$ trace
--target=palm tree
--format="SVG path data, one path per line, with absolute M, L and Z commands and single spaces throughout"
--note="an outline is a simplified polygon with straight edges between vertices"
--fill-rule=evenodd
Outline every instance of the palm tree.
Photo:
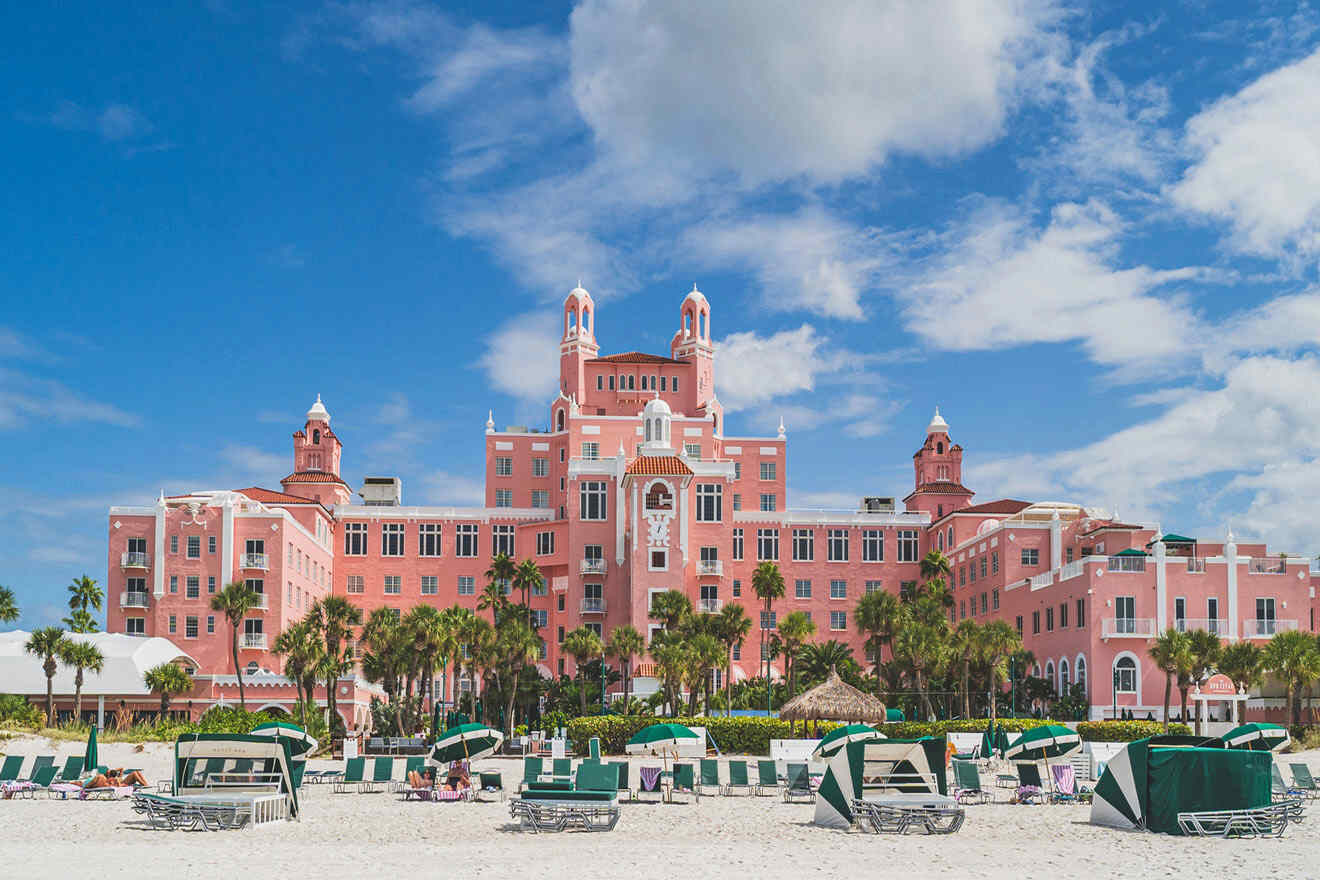
M 380 607 L 371 612 L 362 628 L 361 639 L 364 646 L 361 663 L 363 675 L 370 681 L 379 682 L 385 692 L 394 716 L 395 735 L 402 736 L 407 734 L 403 711 L 404 702 L 407 694 L 403 683 L 407 676 L 413 652 L 413 643 L 409 632 L 392 608 Z
M 1260 684 L 1263 678 L 1264 668 L 1263 652 L 1258 646 L 1249 641 L 1242 640 L 1230 643 L 1221 651 L 1217 666 L 1218 671 L 1229 677 L 1238 689 L 1245 691 Z
M 920 562 L 920 572 L 923 583 L 929 583 L 937 581 L 947 585 L 951 570 L 950 560 L 944 554 L 937 550 L 930 550 Z
M 327 596 L 313 604 L 309 614 L 324 642 L 325 649 L 322 660 L 322 667 L 326 680 L 329 736 L 333 739 L 336 713 L 336 683 L 339 676 L 351 668 L 351 659 L 347 646 L 341 647 L 352 635 L 352 627 L 360 625 L 362 621 L 362 610 L 342 596 Z
M 847 680 L 861 674 L 861 669 L 854 657 L 852 649 L 847 645 L 837 640 L 832 639 L 824 642 L 809 644 L 803 647 L 795 663 L 796 674 L 799 681 L 808 680 L 814 683 L 822 681 L 827 678 L 831 668 L 835 669 L 841 677 Z
M 698 696 L 704 689 L 706 698 L 704 712 L 709 714 L 709 695 L 711 674 L 714 668 L 722 662 L 725 656 L 724 646 L 717 637 L 708 632 L 699 631 L 689 636 L 687 643 L 687 655 L 684 667 L 684 680 L 688 688 L 689 714 L 695 716 Z
M 1302 690 L 1310 686 L 1320 675 L 1320 647 L 1312 634 L 1296 630 L 1276 633 L 1264 647 L 1263 652 L 1264 666 L 1285 682 L 1287 690 L 1287 698 L 1293 724 L 1300 724 Z
M 472 621 L 477 619 L 473 610 L 455 604 L 442 612 L 446 620 L 446 635 L 441 656 L 444 667 L 448 673 L 446 684 L 451 695 L 456 694 L 459 675 L 466 635 L 472 628 Z
M 627 623 L 614 628 L 610 633 L 607 650 L 608 655 L 617 659 L 623 669 L 624 685 L 624 698 L 625 704 L 631 694 L 631 682 L 632 658 L 642 653 L 645 648 L 645 640 L 636 628 Z
M 238 633 L 248 613 L 258 605 L 259 599 L 256 593 L 242 580 L 236 580 L 224 586 L 224 588 L 211 597 L 210 608 L 223 614 L 231 627 L 231 652 L 240 694 L 240 705 L 246 712 L 245 694 L 242 673 L 238 653 Z
M 501 553 L 493 558 L 490 568 L 484 573 L 488 584 L 496 584 L 502 594 L 513 585 L 513 581 L 517 573 L 517 568 L 515 563 L 508 555 Z M 525 598 L 523 604 L 526 605 Z
M 84 669 L 99 675 L 104 667 L 105 657 L 93 643 L 66 639 L 67 643 L 59 658 L 65 665 L 75 667 L 75 722 L 81 721 L 82 690 L 84 682 Z
M 515 619 L 510 621 L 497 632 L 495 651 L 503 669 L 502 678 L 506 684 L 506 698 L 505 733 L 511 736 L 514 728 L 516 700 L 518 693 L 518 682 L 524 668 L 538 659 L 541 646 L 541 639 L 531 624 L 524 619 Z M 605 650 L 602 643 L 601 654 Z M 601 643 L 598 636 L 595 641 Z
M 151 668 L 145 672 L 143 678 L 145 686 L 151 691 L 160 694 L 161 704 L 161 718 L 164 719 L 168 713 L 170 697 L 191 691 L 193 684 L 192 679 L 184 669 L 174 663 L 166 662 Z
M 715 633 L 724 645 L 726 650 L 725 667 L 725 693 L 726 715 L 731 715 L 732 691 L 732 672 L 733 654 L 735 647 L 741 648 L 752 626 L 752 622 L 740 603 L 732 603 L 721 608 L 714 625 Z
M 293 680 L 297 689 L 300 721 L 306 726 L 306 704 L 314 699 L 315 680 L 324 652 L 323 646 L 310 618 L 305 617 L 286 628 L 276 638 L 273 645 L 274 652 L 284 657 L 284 674 Z
M 1169 706 L 1174 682 L 1182 670 L 1191 667 L 1190 648 L 1186 634 L 1170 627 L 1164 634 L 1156 638 L 1148 652 L 1156 667 L 1166 674 L 1166 683 L 1163 707 L 1164 733 L 1168 734 L 1169 724 Z
M 579 683 L 580 707 L 582 716 L 586 716 L 586 683 L 584 674 L 587 661 L 603 656 L 604 646 L 594 630 L 581 626 L 568 633 L 563 643 L 563 650 L 574 658 L 576 666 L 575 673 Z
M 929 677 L 934 674 L 944 659 L 947 650 L 950 625 L 946 611 L 948 600 L 948 591 L 943 581 L 936 577 L 910 593 L 907 601 L 901 602 L 902 610 L 893 646 L 895 657 L 903 662 L 909 670 L 926 719 L 933 719 L 935 714 L 927 689 Z M 934 553 L 939 559 L 943 559 L 942 554 Z
M 447 620 L 440 610 L 430 605 L 419 605 L 413 607 L 404 618 L 405 624 L 410 632 L 432 711 L 435 705 L 434 690 L 434 671 L 446 647 L 449 636 Z
M 47 726 L 54 727 L 53 679 L 57 671 L 57 657 L 62 656 L 69 643 L 63 628 L 51 626 L 33 631 L 25 645 L 25 652 L 42 658 L 44 671 L 47 682 L 46 704 Z
M 796 659 L 802 648 L 816 632 L 816 625 L 806 613 L 801 611 L 794 611 L 785 616 L 783 620 L 778 622 L 777 629 L 786 663 L 786 677 L 788 685 L 787 697 L 791 699 L 795 692 L 797 668 Z
M 533 559 L 527 559 L 518 565 L 512 577 L 512 585 L 521 591 L 522 597 L 522 605 L 527 608 L 529 593 L 544 583 L 544 577 L 539 567 Z
M 971 664 L 981 651 L 981 627 L 971 620 L 964 620 L 952 631 L 950 645 L 951 658 L 959 663 L 960 671 L 960 688 L 962 692 L 963 716 L 966 720 L 971 718 L 970 680 Z
M 677 702 L 678 688 L 681 683 L 687 662 L 689 650 L 681 636 L 664 630 L 656 631 L 647 651 L 657 667 L 664 696 L 664 705 L 671 714 L 677 714 L 678 709 Z
M 672 632 L 677 630 L 682 622 L 692 614 L 692 604 L 689 598 L 681 591 L 671 589 L 652 595 L 649 615 L 650 619 L 660 621 L 666 631 Z
M 752 578 L 752 587 L 754 594 L 765 603 L 761 629 L 761 646 L 763 661 L 765 665 L 765 677 L 768 695 L 770 691 L 770 653 L 768 649 L 769 629 L 766 625 L 772 612 L 772 602 L 785 596 L 785 583 L 777 564 L 771 561 L 762 561 L 754 570 Z
M 11 623 L 17 621 L 20 616 L 20 612 L 14 592 L 10 588 L 0 585 L 0 623 Z
M 1181 686 L 1183 720 L 1187 718 L 1187 692 L 1189 685 L 1201 683 L 1216 667 L 1222 648 L 1218 636 L 1203 629 L 1196 629 L 1188 633 L 1188 642 L 1191 662 L 1186 686 Z M 1198 708 L 1196 728 L 1199 734 L 1206 703 L 1202 702 Z
M 982 658 L 989 671 L 991 695 L 990 702 L 990 716 L 993 723 L 997 718 L 997 697 L 1000 691 L 1000 683 L 1007 680 L 1008 672 L 1005 661 L 1021 648 L 1021 638 L 1014 627 L 1004 620 L 992 620 L 981 627 L 981 646 Z
M 67 588 L 69 595 L 68 604 L 71 614 L 62 621 L 75 633 L 97 632 L 97 624 L 89 609 L 99 612 L 103 609 L 103 592 L 95 580 L 84 574 L 72 582 Z
M 902 617 L 902 609 L 900 601 L 894 594 L 880 590 L 864 594 L 858 601 L 854 614 L 855 623 L 859 631 L 868 635 L 867 647 L 874 655 L 874 671 L 878 689 L 881 681 L 882 647 L 891 643 Z

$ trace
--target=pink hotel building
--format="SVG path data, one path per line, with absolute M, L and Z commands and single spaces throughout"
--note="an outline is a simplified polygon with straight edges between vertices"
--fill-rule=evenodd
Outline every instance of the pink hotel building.
M 486 495 L 483 507 L 403 506 L 397 479 L 366 477 L 358 505 L 341 474 L 342 444 L 319 397 L 293 438 L 293 468 L 277 491 L 257 487 L 159 497 L 152 506 L 109 509 L 108 631 L 169 638 L 198 672 L 193 711 L 235 696 L 227 623 L 209 609 L 208 596 L 224 583 L 242 577 L 264 598 L 244 623 L 239 649 L 258 705 L 290 706 L 293 693 L 271 644 L 278 633 L 324 595 L 342 595 L 364 608 L 462 604 L 475 609 L 493 555 L 536 559 L 546 584 L 530 598 L 544 635 L 542 674 L 573 673 L 573 662 L 558 647 L 566 633 L 583 624 L 604 636 L 625 622 L 647 634 L 650 595 L 679 588 L 705 613 L 741 601 L 755 625 L 734 666 L 737 679 L 757 674 L 759 627 L 771 627 L 751 589 L 751 573 L 761 559 L 778 562 L 788 587 L 774 614 L 806 610 L 818 625 L 818 639 L 838 639 L 865 653 L 852 613 L 861 594 L 919 580 L 918 562 L 931 548 L 944 552 L 953 564 L 954 618 L 1013 622 L 1056 688 L 1084 682 L 1097 719 L 1123 709 L 1160 714 L 1164 679 L 1145 654 L 1152 638 L 1167 627 L 1209 628 L 1227 639 L 1265 639 L 1277 631 L 1314 628 L 1312 580 L 1306 558 L 1270 556 L 1260 543 L 1204 542 L 1164 533 L 1155 525 L 1122 522 L 1077 504 L 1003 499 L 975 505 L 961 478 L 962 450 L 937 410 L 913 459 L 914 486 L 904 500 L 869 496 L 848 512 L 788 508 L 785 427 L 770 437 L 729 436 L 716 390 L 709 303 L 695 288 L 684 299 L 668 357 L 636 352 L 600 356 L 592 297 L 579 287 L 564 302 L 559 393 L 550 404 L 548 431 L 485 424 Z M 365 725 L 375 687 L 353 674 L 340 681 L 338 699 L 349 725 Z M 1252 714 L 1277 711 L 1278 701 L 1255 699 Z

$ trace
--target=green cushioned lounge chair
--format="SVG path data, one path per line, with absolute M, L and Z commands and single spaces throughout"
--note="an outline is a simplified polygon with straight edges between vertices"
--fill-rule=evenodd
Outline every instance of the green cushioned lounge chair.
M 699 764 L 700 776 L 697 786 L 697 792 L 702 795 L 709 796 L 713 790 L 714 794 L 723 794 L 723 788 L 719 780 L 719 762 L 714 759 L 701 759 Z
M 50 786 L 58 781 L 56 777 L 58 770 L 54 765 L 43 767 L 36 771 L 28 782 L 30 787 L 19 793 L 23 796 L 30 798 L 34 797 L 37 792 L 44 792 L 50 796 Z
M 804 763 L 791 763 L 787 765 L 787 778 L 782 789 L 783 802 L 788 803 L 794 802 L 799 799 L 814 800 L 814 792 L 811 786 L 808 765 Z
M 346 793 L 357 789 L 364 779 L 366 757 L 361 756 L 347 759 L 343 775 L 335 781 L 333 789 L 334 793 Z
M 690 798 L 699 803 L 700 795 L 695 780 L 695 773 L 692 763 L 675 763 L 673 767 L 672 782 L 669 791 L 668 803 L 676 803 L 678 797 Z
M 971 762 L 955 760 L 953 764 L 955 791 L 955 800 L 961 804 L 983 804 L 992 800 L 991 792 L 983 787 L 979 775 L 979 771 L 975 763 Z
M 749 781 L 747 765 L 744 760 L 731 760 L 728 765 L 729 782 L 724 786 L 724 794 L 729 797 L 739 793 L 751 796 L 752 787 Z
M 79 756 L 70 756 L 66 761 L 62 770 L 55 781 L 61 783 L 74 783 L 79 781 L 83 771 L 84 761 L 83 757 Z
M 765 796 L 774 795 L 779 793 L 780 784 L 777 772 L 777 766 L 775 760 L 761 759 L 757 762 L 758 780 L 754 790 L 755 796 Z
M 624 797 L 627 797 L 630 790 L 629 781 L 629 775 L 630 765 L 625 761 L 620 761 L 616 762 L 609 762 L 608 766 L 615 769 L 617 775 L 616 792 L 622 793 Z
M 477 785 L 473 795 L 475 800 L 495 799 L 504 800 L 506 795 L 502 780 L 502 774 L 498 772 L 489 772 L 483 771 L 478 773 Z
M 19 755 L 12 755 L 6 757 L 0 769 L 0 782 L 12 782 L 18 779 L 24 759 L 24 757 Z
M 383 786 L 387 786 L 392 782 L 394 760 L 393 756 L 379 756 L 375 758 L 371 777 L 360 782 L 358 786 L 358 792 L 374 793 L 381 791 Z
M 571 781 L 573 777 L 572 759 L 568 758 L 558 758 L 553 760 L 552 765 L 552 776 L 556 781 L 565 780 Z
M 1308 767 L 1305 763 L 1290 763 L 1289 767 L 1294 781 L 1293 789 L 1299 791 L 1307 798 L 1313 800 L 1320 796 L 1320 790 Z
M 520 791 L 531 786 L 539 780 L 543 772 L 543 763 L 541 757 L 531 756 L 524 758 L 524 770 L 523 777 L 519 785 Z
M 409 774 L 413 772 L 423 773 L 425 769 L 426 756 L 410 756 L 406 758 L 402 779 L 395 779 L 391 778 L 389 785 L 390 791 L 397 793 L 410 787 L 408 780 Z
M 574 787 L 570 789 L 531 787 L 510 804 L 510 815 L 519 819 L 522 828 L 533 832 L 563 830 L 569 826 L 579 827 L 589 831 L 610 831 L 617 823 L 619 815 L 616 768 L 596 762 L 584 762 L 579 769 Z

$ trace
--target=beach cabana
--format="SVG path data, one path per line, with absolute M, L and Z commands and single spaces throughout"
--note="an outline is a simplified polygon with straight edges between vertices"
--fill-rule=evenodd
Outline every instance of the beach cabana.
M 829 760 L 825 776 L 816 792 L 814 823 L 821 826 L 846 829 L 852 825 L 854 817 L 852 803 L 854 799 L 901 794 L 947 795 L 947 785 L 945 773 L 946 738 L 942 736 L 913 739 L 883 739 L 848 743 Z
M 1260 809 L 1271 804 L 1271 754 L 1267 751 L 1225 748 L 1219 739 L 1182 736 L 1163 736 L 1134 741 L 1110 759 L 1095 788 L 1090 819 L 1091 824 L 1182 835 L 1177 814 Z
M 217 734 L 195 733 L 180 736 L 175 744 L 174 783 L 175 799 L 228 797 L 238 799 L 245 795 L 250 799 L 273 795 L 283 795 L 287 800 L 287 818 L 298 818 L 299 809 L 296 786 L 293 781 L 288 741 L 281 738 L 248 734 Z M 202 770 L 211 760 L 229 763 L 248 762 L 252 769 L 243 773 L 207 773 Z
M 271 738 L 287 743 L 289 748 L 290 768 L 295 788 L 301 787 L 306 767 L 306 756 L 316 749 L 318 741 L 299 726 L 288 722 L 274 721 L 255 726 L 251 735 Z
M 886 737 L 869 725 L 854 723 L 838 727 L 826 734 L 819 742 L 811 754 L 812 759 L 825 759 L 831 757 L 849 743 L 885 739 Z
M 831 667 L 829 674 L 824 682 L 788 701 L 779 709 L 779 719 L 790 721 L 814 721 L 825 720 L 849 722 L 884 722 L 887 716 L 885 705 L 877 698 L 852 687 L 839 677 L 835 668 Z

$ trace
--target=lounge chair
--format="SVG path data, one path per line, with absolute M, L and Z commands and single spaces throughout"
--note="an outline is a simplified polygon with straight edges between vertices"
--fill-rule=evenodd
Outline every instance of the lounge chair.
M 630 766 L 627 761 L 619 761 L 615 762 L 609 762 L 608 766 L 615 769 L 617 774 L 616 793 L 622 793 L 623 797 L 627 798 L 630 792 L 629 779 L 629 774 Z
M 766 796 L 779 794 L 780 785 L 776 761 L 768 759 L 761 759 L 757 761 L 758 779 L 753 791 L 756 796 Z
M 1191 812 L 1178 812 L 1177 819 L 1180 830 L 1187 835 L 1221 837 L 1281 837 L 1290 820 L 1290 811 L 1288 805 L 1280 803 L 1258 808 L 1221 811 Z
M 543 765 L 541 757 L 534 756 L 524 757 L 524 771 L 523 778 L 519 785 L 520 792 L 539 781 L 543 771 Z
M 1091 791 L 1077 783 L 1075 768 L 1072 763 L 1050 765 L 1052 787 L 1050 798 L 1052 803 L 1088 803 L 1091 799 Z
M 41 769 L 54 766 L 55 759 L 54 756 L 37 756 L 35 759 L 26 781 L 35 781 L 36 775 Z
M 568 827 L 579 827 L 587 831 L 608 831 L 615 827 L 620 816 L 617 788 L 618 773 L 615 767 L 595 762 L 584 762 L 572 787 L 564 790 L 555 782 L 553 788 L 530 788 L 510 804 L 510 815 L 518 819 L 522 829 L 534 832 L 564 830 Z
M 498 772 L 482 772 L 478 773 L 477 785 L 474 790 L 474 800 L 483 800 L 482 795 L 489 795 L 492 800 L 497 796 L 499 800 L 503 800 L 507 797 L 502 781 L 502 774 Z
M 955 786 L 954 796 L 957 803 L 962 804 L 983 804 L 992 801 L 992 794 L 982 786 L 977 765 L 973 762 L 954 760 L 952 764 Z
M 63 768 L 55 780 L 58 783 L 75 783 L 79 781 L 83 771 L 84 761 L 83 757 L 77 756 L 71 756 L 67 758 Z
M 390 756 L 377 756 L 374 760 L 373 771 L 370 779 L 364 778 L 358 785 L 358 793 L 372 793 L 379 792 L 382 786 L 388 786 L 393 780 L 393 772 L 394 758 Z
M 17 793 L 28 798 L 33 798 L 37 792 L 43 792 L 49 797 L 51 793 L 51 786 L 58 784 L 57 775 L 58 769 L 52 765 L 43 767 L 36 772 L 31 779 L 24 783 L 24 789 Z
M 642 767 L 639 771 L 639 787 L 634 793 L 633 801 L 642 801 L 642 794 L 654 794 L 658 796 L 658 802 L 663 802 L 665 798 L 662 775 L 662 767 Z
M 697 786 L 697 794 L 709 796 L 711 788 L 717 794 L 723 794 L 723 787 L 719 780 L 719 765 L 716 759 L 701 759 L 699 764 L 700 776 Z
M 346 793 L 351 790 L 355 790 L 363 783 L 366 757 L 359 756 L 348 759 L 342 777 L 335 782 L 333 789 L 334 793 Z
M 741 789 L 743 794 L 751 795 L 752 787 L 749 781 L 746 762 L 742 760 L 731 760 L 728 765 L 729 782 L 724 786 L 724 795 L 729 796 L 735 795 L 735 789 Z
M 425 764 L 426 760 L 425 756 L 408 756 L 405 761 L 404 773 L 402 779 L 391 779 L 389 786 L 390 791 L 396 793 L 400 792 L 411 787 L 409 781 L 409 775 L 413 772 L 422 773 L 425 769 Z
M 862 828 L 869 827 L 874 833 L 891 833 L 904 834 L 915 828 L 924 829 L 927 834 L 949 834 L 957 832 L 961 827 L 965 818 L 965 810 L 947 797 L 938 795 L 898 795 L 872 799 L 854 798 L 850 803 L 857 825 Z
M 1290 822 L 1301 822 L 1304 818 L 1304 809 L 1303 800 L 1306 794 L 1300 790 L 1291 789 L 1287 786 L 1277 765 L 1272 763 L 1271 768 L 1271 800 L 1273 804 L 1284 804 L 1288 809 L 1288 817 Z
M 572 758 L 555 758 L 552 762 L 552 778 L 556 781 L 572 781 L 573 777 Z
M 807 763 L 789 763 L 787 767 L 786 780 L 781 789 L 782 798 L 785 803 L 790 803 L 799 798 L 814 800 L 814 791 L 810 783 L 809 769 Z
M 1034 763 L 1021 762 L 1016 764 L 1019 783 L 1015 793 L 1017 803 L 1024 804 L 1043 804 L 1047 802 L 1047 796 L 1044 785 L 1039 772 L 1039 767 Z
M 13 782 L 18 780 L 24 757 L 19 755 L 12 755 L 5 758 L 2 766 L 0 766 L 0 783 Z
M 1297 790 L 1310 800 L 1314 800 L 1320 797 L 1320 789 L 1306 764 L 1302 763 L 1290 763 L 1289 767 L 1293 777 L 1293 789 Z
M 592 759 L 599 761 L 601 757 L 600 741 L 599 737 L 591 737 L 588 742 L 589 756 Z
M 699 803 L 700 793 L 696 784 L 694 766 L 689 763 L 674 763 L 672 777 L 668 795 L 668 803 L 675 803 L 676 796 L 689 797 Z

